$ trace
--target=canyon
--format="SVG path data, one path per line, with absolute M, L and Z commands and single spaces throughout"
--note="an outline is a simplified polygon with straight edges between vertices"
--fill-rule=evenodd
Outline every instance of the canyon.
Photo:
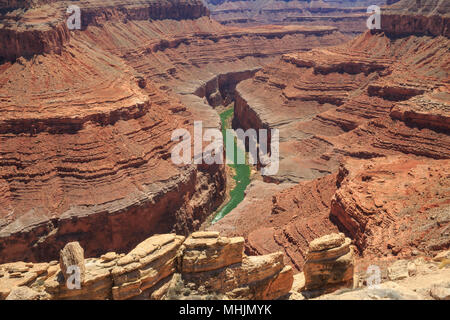
M 430 258 L 450 248 L 450 122 L 449 65 L 450 7 L 445 1 L 433 0 L 425 3 L 405 0 L 375 3 L 382 6 L 381 30 L 366 30 L 368 1 L 245 1 L 205 0 L 146 0 L 14 1 L 0 1 L 0 225 L 0 299 L 29 294 L 41 299 L 290 299 L 312 298 L 303 291 L 320 289 L 320 296 L 342 287 L 360 287 L 357 277 L 370 265 L 378 264 L 386 274 L 394 262 L 423 259 L 424 278 L 437 268 Z M 182 127 L 192 132 L 194 121 L 202 121 L 204 128 L 222 129 L 219 113 L 233 106 L 232 128 L 280 130 L 279 170 L 276 175 L 260 176 L 260 165 L 251 167 L 250 181 L 243 200 L 219 221 L 210 223 L 215 213 L 228 201 L 233 169 L 221 164 L 176 165 L 171 161 L 172 133 Z M 66 245 L 75 241 L 83 248 L 86 274 L 82 291 L 67 291 L 62 283 L 63 268 L 56 263 Z M 334 259 L 339 281 L 321 284 L 323 256 Z M 81 29 L 71 31 L 66 23 L 70 3 L 81 8 Z M 332 234 L 333 243 L 324 249 L 316 239 Z M 323 299 L 341 299 L 341 293 L 323 295 Z M 439 275 L 448 277 L 446 266 Z
M 339 230 L 347 234 L 357 247 L 359 264 L 363 265 L 369 261 L 390 261 L 400 258 L 409 258 L 418 253 L 431 255 L 450 246 L 449 221 L 449 137 L 448 50 L 448 5 L 436 0 L 436 10 L 445 10 L 447 14 L 437 18 L 433 15 L 421 18 L 424 22 L 436 19 L 444 23 L 431 30 L 422 29 L 416 34 L 410 30 L 410 22 L 415 16 L 415 9 L 401 11 L 404 25 L 390 23 L 399 19 L 397 8 L 409 7 L 402 0 L 382 16 L 382 32 L 369 31 L 343 45 L 291 54 L 284 54 L 279 61 L 268 65 L 256 73 L 254 78 L 243 81 L 237 86 L 235 114 L 239 128 L 278 128 L 280 132 L 280 169 L 278 174 L 250 184 L 245 200 L 232 212 L 210 228 L 230 236 L 246 235 L 246 253 L 262 254 L 276 250 L 284 250 L 286 263 L 300 271 L 305 261 L 309 243 L 315 238 Z
M 185 165 L 176 167 L 170 160 L 170 151 L 174 144 L 170 134 L 177 128 L 191 128 L 194 120 L 203 121 L 204 127 L 220 128 L 220 118 L 207 100 L 225 84 L 229 86 L 248 76 L 277 55 L 319 45 L 332 45 L 347 39 L 333 27 L 272 26 L 246 29 L 226 28 L 208 17 L 206 8 L 198 1 L 174 3 L 149 0 L 140 4 L 126 4 L 117 7 L 115 2 L 93 1 L 79 3 L 82 19 L 81 30 L 69 31 L 65 22 L 67 3 L 58 1 L 24 10 L 7 11 L 2 17 L 1 42 L 8 44 L 0 49 L 0 56 L 4 61 L 1 67 L 1 165 L 0 262 L 16 260 L 39 261 L 55 257 L 67 241 L 77 240 L 85 248 L 87 256 L 97 256 L 109 250 L 126 251 L 153 233 L 176 232 L 185 235 L 198 228 L 208 215 L 221 204 L 225 193 L 224 166 Z

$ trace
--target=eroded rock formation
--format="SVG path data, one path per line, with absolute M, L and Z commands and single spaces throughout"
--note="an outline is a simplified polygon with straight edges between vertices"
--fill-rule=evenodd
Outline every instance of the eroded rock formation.
M 448 37 L 450 36 L 450 4 L 446 1 L 433 0 L 423 1 L 402 0 L 397 2 L 384 11 L 381 21 L 382 30 L 389 34 L 403 36 L 417 34 L 438 36 L 441 35 Z
M 449 208 L 448 180 L 449 160 L 414 160 L 403 157 L 385 159 L 350 162 L 340 169 L 341 175 L 340 187 L 331 201 L 331 217 L 351 235 L 359 249 L 367 254 L 382 255 L 391 252 L 396 255 L 409 255 L 414 248 L 426 252 L 445 249 L 450 245 L 449 228 L 450 215 Z M 433 220 L 437 223 L 429 223 Z
M 211 16 L 223 24 L 232 25 L 240 25 L 277 24 L 325 25 L 334 26 L 338 28 L 342 32 L 353 34 L 366 31 L 367 9 L 370 5 L 383 5 L 387 2 L 374 0 L 369 1 L 363 0 L 336 0 L 332 1 L 312 0 L 275 0 L 261 1 L 241 0 L 243 1 L 233 0 L 220 1 L 214 0 L 204 0 L 208 3 L 211 10 Z
M 208 18 L 208 11 L 200 1 L 144 1 L 139 3 L 91 0 L 78 2 L 82 19 L 81 30 L 68 30 L 65 20 L 68 2 L 58 1 L 45 4 L 23 2 L 24 10 L 2 10 L 1 42 L 8 44 L 1 47 L 0 88 L 1 113 L 0 122 L 1 147 L 0 172 L 0 262 L 22 259 L 41 261 L 57 258 L 59 250 L 69 241 L 79 241 L 87 257 L 97 256 L 108 251 L 126 252 L 153 233 L 176 232 L 185 235 L 197 229 L 207 216 L 221 204 L 225 194 L 224 166 L 173 165 L 169 154 L 175 143 L 171 141 L 171 133 L 178 128 L 192 129 L 193 120 L 203 121 L 204 127 L 219 128 L 219 116 L 210 106 L 233 95 L 235 85 L 241 76 L 247 76 L 278 55 L 320 45 L 334 45 L 348 39 L 332 27 L 273 26 L 249 28 L 227 28 Z M 208 83 L 218 83 L 217 89 L 203 97 L 201 88 L 210 89 Z
M 430 256 L 449 247 L 449 157 L 448 7 L 444 1 L 431 1 L 417 8 L 414 1 L 401 1 L 382 14 L 382 31 L 369 31 L 343 45 L 336 46 L 349 38 L 343 32 L 360 32 L 366 18 L 358 7 L 342 14 L 358 14 L 358 27 L 341 25 L 332 8 L 317 2 L 307 10 L 316 15 L 308 26 L 276 26 L 226 27 L 211 19 L 201 1 L 82 1 L 82 30 L 67 30 L 65 11 L 69 1 L 2 1 L 0 40 L 7 45 L 0 49 L 0 261 L 50 261 L 68 241 L 79 241 L 86 254 L 83 286 L 79 291 L 68 290 L 58 262 L 2 264 L 0 271 L 0 297 L 14 299 L 124 299 L 239 298 L 274 299 L 284 295 L 291 289 L 293 269 L 305 272 L 310 287 L 322 281 L 310 281 L 328 260 L 310 270 L 311 256 L 338 251 L 339 258 L 332 255 L 332 264 L 348 254 L 348 241 L 322 252 L 314 249 L 314 238 L 342 231 L 355 242 L 361 267 L 376 258 L 383 262 L 420 255 Z M 222 232 L 195 233 L 185 240 L 221 203 L 225 194 L 225 171 L 223 165 L 174 165 L 170 159 L 171 133 L 177 128 L 190 128 L 195 120 L 203 121 L 205 127 L 219 128 L 219 117 L 212 107 L 227 104 L 235 100 L 234 127 L 280 129 L 280 171 L 276 175 L 252 182 L 243 201 L 234 211 L 209 229 Z M 391 267 L 393 279 L 404 280 L 418 271 L 403 262 Z M 345 258 L 337 278 L 338 285 L 350 283 L 350 260 Z M 274 1 L 270 14 L 276 16 L 294 1 Z M 432 297 L 446 298 L 447 287 L 433 288 Z M 323 18 L 336 21 L 326 26 L 314 25 Z M 396 291 L 388 284 L 382 294 Z
M 338 234 L 334 233 L 321 237 L 310 242 L 310 246 L 306 261 L 303 268 L 305 280 L 305 290 L 313 291 L 318 290 L 322 292 L 330 292 L 342 287 L 353 287 L 354 262 L 353 251 L 350 247 L 351 240 L 345 237 L 342 233 Z
M 249 186 L 246 199 L 230 214 L 210 228 L 229 235 L 245 237 L 248 252 L 263 254 L 282 249 L 286 256 L 286 262 L 298 270 L 302 270 L 310 241 L 317 237 L 339 230 L 355 241 L 359 252 L 357 259 L 370 261 L 375 258 L 410 257 L 418 252 L 430 255 L 449 246 L 449 208 L 447 188 L 450 139 L 447 125 L 449 109 L 448 80 L 449 38 L 443 34 L 423 33 L 417 25 L 408 32 L 367 32 L 344 45 L 283 55 L 280 61 L 266 66 L 256 73 L 254 78 L 243 81 L 237 85 L 234 126 L 246 128 L 275 128 L 280 130 L 280 169 L 277 175 L 264 177 L 265 181 L 280 183 L 274 188 L 271 183 L 255 182 Z M 444 27 L 448 8 L 441 2 L 428 12 L 443 19 Z M 347 188 L 351 173 L 359 175 L 353 179 L 354 184 Z M 405 10 L 405 20 L 414 15 L 413 11 Z M 350 202 L 340 209 L 339 201 Z M 347 189 L 346 199 L 342 199 L 340 194 Z M 263 192 L 259 199 L 253 192 Z
M 243 254 L 244 238 L 225 238 L 214 232 L 197 232 L 187 238 L 173 234 L 156 235 L 145 240 L 125 255 L 110 252 L 98 258 L 85 259 L 86 272 L 80 288 L 69 288 L 63 276 L 60 266 L 54 262 L 38 264 L 19 262 L 0 265 L 0 299 L 18 299 L 175 299 L 185 298 L 194 299 L 276 299 L 287 295 L 293 284 L 293 268 L 284 265 L 282 252 L 269 255 L 250 257 Z M 62 251 L 61 258 L 65 257 L 66 253 Z
M 80 277 L 80 281 L 83 282 L 85 277 L 84 251 L 78 242 L 71 242 L 66 245 L 60 252 L 60 266 L 62 274 L 64 279 L 68 280 L 69 276 L 75 271 L 79 273 Z M 70 270 L 70 268 L 74 268 L 74 266 L 78 270 Z

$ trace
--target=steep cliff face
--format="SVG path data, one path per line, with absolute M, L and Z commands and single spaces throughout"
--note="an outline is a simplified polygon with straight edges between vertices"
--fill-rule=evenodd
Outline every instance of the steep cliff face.
M 66 2 L 56 2 L 44 7 L 38 5 L 16 16 L 17 12 L 5 13 L 0 32 L 13 32 L 7 46 L 1 47 L 0 84 L 1 113 L 0 120 L 0 187 L 2 191 L 0 215 L 0 258 L 2 262 L 20 259 L 39 261 L 55 258 L 63 245 L 69 241 L 80 241 L 88 258 L 111 250 L 125 252 L 153 233 L 175 232 L 187 234 L 198 228 L 203 221 L 223 201 L 225 183 L 224 166 L 175 166 L 169 157 L 172 148 L 171 133 L 178 128 L 192 129 L 193 121 L 203 121 L 204 127 L 218 128 L 221 120 L 210 104 L 214 89 L 225 96 L 234 91 L 234 85 L 280 54 L 306 49 L 321 45 L 335 45 L 348 39 L 331 27 L 274 26 L 249 28 L 227 28 L 210 19 L 200 1 L 183 1 L 178 4 L 169 1 L 123 2 L 85 1 L 79 3 L 81 9 L 82 29 L 68 31 L 65 22 Z M 62 36 L 52 36 L 52 32 Z
M 241 1 L 229 0 L 225 1 L 205 0 L 209 5 L 212 17 L 224 24 L 244 25 L 263 24 L 271 23 L 278 24 L 326 25 L 338 27 L 341 32 L 354 33 L 366 31 L 367 7 L 371 5 L 384 5 L 385 1 L 346 0 L 326 1 L 306 1 L 278 0 L 256 1 Z
M 447 102 L 445 96 L 446 81 L 445 64 L 447 57 L 448 37 L 414 37 L 395 39 L 369 32 L 344 46 L 327 49 L 314 49 L 308 52 L 284 55 L 280 62 L 264 68 L 256 74 L 254 79 L 244 81 L 237 86 L 237 100 L 235 114 L 235 122 L 244 128 L 278 128 L 280 132 L 280 169 L 277 175 L 270 177 L 280 182 L 287 181 L 294 182 L 317 177 L 336 170 L 343 156 L 372 157 L 400 151 L 436 158 L 448 158 L 446 143 L 422 143 L 432 137 L 441 141 L 447 141 L 448 137 L 443 129 Z M 419 116 L 423 119 L 419 127 L 429 127 L 430 131 L 419 131 L 408 125 L 415 121 L 416 125 L 420 124 Z M 420 100 L 422 107 L 417 107 L 426 111 L 408 112 L 405 105 L 418 105 Z M 340 137 L 352 141 L 352 145 L 345 143 Z M 395 137 L 401 132 L 404 138 Z M 403 102 L 415 96 L 415 100 Z M 405 119 L 398 123 L 394 119 Z M 422 96 L 427 92 L 433 95 Z M 386 128 L 387 123 L 394 123 Z
M 224 194 L 225 179 L 222 166 L 175 166 L 170 159 L 172 131 L 189 123 L 190 116 L 179 100 L 160 90 L 131 67 L 118 54 L 110 53 L 94 45 L 98 38 L 86 41 L 77 39 L 80 31 L 68 31 L 64 16 L 67 3 L 59 2 L 51 5 L 27 10 L 20 17 L 14 17 L 15 12 L 6 13 L 1 32 L 7 45 L 1 48 L 1 57 L 12 61 L 1 64 L 1 73 L 1 169 L 2 209 L 0 215 L 0 250 L 1 262 L 23 258 L 33 261 L 55 258 L 66 241 L 79 240 L 85 248 L 87 256 L 97 255 L 107 250 L 128 250 L 150 234 L 174 231 L 186 234 L 198 227 L 201 221 L 220 204 Z M 84 28 L 110 21 L 161 19 L 194 19 L 207 14 L 206 8 L 198 1 L 149 1 L 138 5 L 119 6 L 119 10 L 112 9 L 119 3 L 89 2 L 77 3 L 82 9 Z
M 383 32 L 397 36 L 418 35 L 422 35 L 443 36 L 450 37 L 450 4 L 446 1 L 435 0 L 425 1 L 402 0 L 397 2 L 382 12 L 382 16 L 381 23 Z
M 448 173 L 449 160 L 410 159 L 403 156 L 383 159 L 360 161 L 349 161 L 340 170 L 340 186 L 331 202 L 331 217 L 353 238 L 360 251 L 367 257 L 378 257 L 389 254 L 404 256 L 410 256 L 412 249 L 427 253 L 448 248 L 450 244 L 450 235 L 449 230 L 450 216 L 449 212 L 450 204 L 448 190 Z M 437 223 L 429 223 L 433 220 Z
M 275 250 L 284 250 L 287 263 L 300 270 L 306 255 L 308 244 L 314 237 L 333 232 L 338 228 L 352 238 L 359 249 L 360 259 L 370 261 L 376 257 L 411 256 L 414 250 L 430 255 L 449 246 L 449 206 L 445 183 L 450 144 L 447 122 L 449 108 L 448 81 L 449 39 L 444 35 L 424 35 L 419 27 L 411 34 L 393 34 L 389 32 L 367 32 L 344 45 L 283 55 L 280 60 L 261 69 L 253 79 L 245 80 L 238 85 L 234 122 L 238 128 L 276 128 L 280 130 L 280 169 L 277 175 L 265 178 L 266 182 L 280 183 L 276 188 L 267 183 L 259 182 L 248 189 L 246 199 L 231 213 L 211 229 L 245 237 L 248 252 L 269 253 Z M 255 195 L 256 187 L 263 195 L 259 200 Z M 290 187 L 290 183 L 299 183 L 296 187 Z
M 82 8 L 82 28 L 91 25 L 98 25 L 110 20 L 128 21 L 129 20 L 160 20 L 169 19 L 176 20 L 195 19 L 209 15 L 209 11 L 203 4 L 201 0 L 147 0 L 137 3 L 119 0 L 99 1 L 90 1 L 81 1 L 79 6 Z
M 0 60 L 14 61 L 18 57 L 25 56 L 29 57 L 35 54 L 52 53 L 61 53 L 62 47 L 70 40 L 70 34 L 66 24 L 63 18 L 63 8 L 56 4 L 55 6 L 49 7 L 44 10 L 39 8 L 27 10 L 21 14 L 22 16 L 19 20 L 17 17 L 17 12 L 13 11 L 0 16 L 2 23 L 0 30 L 0 40 L 3 45 L 0 49 Z
M 0 50 L 0 59 L 13 60 L 21 56 L 31 56 L 35 54 L 51 53 L 53 52 L 60 53 L 63 45 L 69 41 L 70 35 L 65 19 L 70 15 L 66 13 L 67 8 L 74 3 L 67 1 L 51 1 L 50 5 L 44 6 L 48 2 L 24 2 L 9 2 L 3 6 L 9 7 L 30 9 L 20 13 L 20 19 L 17 19 L 17 12 L 13 11 L 0 16 L 3 25 L 0 29 L 0 40 L 4 45 Z M 110 0 L 106 1 L 91 0 L 87 1 L 80 1 L 74 4 L 80 8 L 81 29 L 85 29 L 91 25 L 101 25 L 107 21 L 118 21 L 125 22 L 131 20 L 195 19 L 210 14 L 200 0 L 179 0 L 175 1 L 155 0 L 147 0 L 136 4 L 129 2 Z

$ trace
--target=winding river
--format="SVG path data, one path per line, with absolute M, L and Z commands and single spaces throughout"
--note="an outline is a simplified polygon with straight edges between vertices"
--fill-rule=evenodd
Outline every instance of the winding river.
M 230 191 L 230 198 L 228 202 L 223 206 L 219 210 L 212 221 L 214 223 L 221 219 L 237 206 L 244 198 L 245 194 L 244 193 L 246 188 L 250 182 L 250 166 L 246 164 L 236 164 L 238 152 L 240 154 L 245 153 L 245 151 L 238 147 L 235 140 L 234 147 L 234 155 L 233 164 L 228 165 L 234 170 L 235 174 L 233 177 L 236 183 L 235 187 Z M 226 146 L 226 130 L 229 126 L 229 120 L 233 115 L 235 109 L 231 108 L 220 114 L 222 133 L 224 141 L 223 142 Z

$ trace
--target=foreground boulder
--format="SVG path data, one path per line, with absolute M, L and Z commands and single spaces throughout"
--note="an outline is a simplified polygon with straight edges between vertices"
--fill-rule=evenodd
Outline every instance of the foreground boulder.
M 220 237 L 218 232 L 198 232 L 189 237 L 183 245 L 183 252 L 181 260 L 181 273 L 176 273 L 170 281 L 165 299 L 258 299 L 276 299 L 285 295 L 290 291 L 293 281 L 293 269 L 289 266 L 285 266 L 283 260 L 283 254 L 279 252 L 262 256 L 254 256 L 248 257 L 243 254 L 245 240 L 241 237 L 230 238 Z
M 80 282 L 84 282 L 85 272 L 84 251 L 78 242 L 70 242 L 61 250 L 60 255 L 60 265 L 63 277 L 67 280 L 74 271 L 73 268 L 76 267 L 80 274 Z
M 70 243 L 61 251 L 60 264 L 55 261 L 43 264 L 38 264 L 19 262 L 0 265 L 0 299 L 71 299 L 75 300 L 92 299 L 102 300 L 111 299 L 117 300 L 132 299 L 276 299 L 287 295 L 292 287 L 293 269 L 284 265 L 282 252 L 262 256 L 248 257 L 243 253 L 244 241 L 241 237 L 232 238 L 222 237 L 216 232 L 197 232 L 187 238 L 174 234 L 155 235 L 142 242 L 127 254 L 107 253 L 98 258 L 83 259 L 83 250 L 78 243 Z M 83 279 L 79 288 L 68 287 L 65 273 L 71 265 L 79 266 L 83 271 Z
M 181 265 L 182 271 L 186 273 L 207 271 L 216 270 L 242 261 L 242 256 L 244 248 L 244 238 L 240 237 L 231 238 L 219 237 L 219 232 L 196 232 L 184 242 L 183 247 L 184 252 Z
M 165 234 L 151 237 L 140 244 L 128 254 L 117 260 L 117 265 L 112 269 L 111 273 L 114 285 L 112 289 L 113 299 L 121 300 L 139 296 L 143 297 L 149 297 L 157 283 L 171 275 L 176 271 L 176 259 L 179 253 L 179 249 L 185 238 L 174 234 Z
M 44 293 L 38 292 L 30 288 L 23 286 L 19 287 L 15 287 L 11 292 L 6 298 L 6 300 L 44 300 L 46 299 L 46 295 Z
M 306 262 L 304 266 L 305 289 L 309 291 L 320 290 L 321 293 L 330 292 L 342 287 L 353 287 L 354 255 L 353 251 L 350 247 L 351 240 L 347 238 L 341 233 L 333 233 L 314 240 L 310 244 Z

